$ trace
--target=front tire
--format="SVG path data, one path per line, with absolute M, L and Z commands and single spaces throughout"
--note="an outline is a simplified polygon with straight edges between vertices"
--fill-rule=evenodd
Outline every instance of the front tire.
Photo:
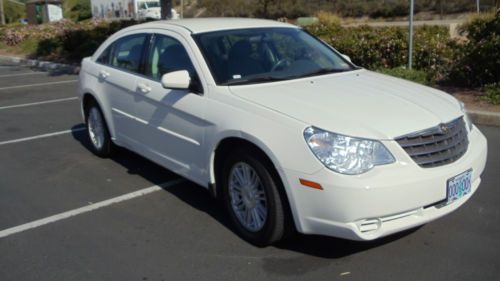
M 92 150 L 97 156 L 105 158 L 111 156 L 113 149 L 113 144 L 104 118 L 101 110 L 98 105 L 93 101 L 88 107 L 86 115 L 86 125 L 91 145 Z
M 285 234 L 285 218 L 286 214 L 283 199 L 279 191 L 280 185 L 280 181 L 273 176 L 271 165 L 267 165 L 266 161 L 257 154 L 250 154 L 249 152 L 241 150 L 231 154 L 225 162 L 222 171 L 222 188 L 224 203 L 234 226 L 239 235 L 254 245 L 262 247 L 272 244 L 280 240 Z

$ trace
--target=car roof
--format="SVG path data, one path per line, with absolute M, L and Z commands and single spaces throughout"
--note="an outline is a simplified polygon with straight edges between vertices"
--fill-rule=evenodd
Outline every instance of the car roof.
M 150 22 L 140 25 L 143 28 L 157 28 L 180 27 L 192 33 L 201 33 L 224 30 L 252 28 L 275 27 L 279 27 L 298 28 L 297 26 L 285 23 L 270 20 L 243 18 L 192 18 L 188 19 L 168 20 Z

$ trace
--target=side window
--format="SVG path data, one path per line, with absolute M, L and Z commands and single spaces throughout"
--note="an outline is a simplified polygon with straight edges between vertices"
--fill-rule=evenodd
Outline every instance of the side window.
M 195 77 L 195 72 L 194 67 L 183 45 L 177 40 L 167 36 L 161 35 L 156 35 L 153 43 L 150 49 L 149 55 L 146 64 L 146 69 L 145 74 L 153 79 L 160 80 L 163 74 L 180 70 L 186 70 L 190 73 L 191 77 Z
M 109 64 L 111 51 L 112 49 L 112 45 L 110 45 L 103 51 L 97 59 L 96 61 L 99 63 L 107 65 Z
M 111 60 L 111 65 L 118 68 L 133 72 L 139 72 L 141 57 L 146 40 L 147 34 L 140 34 L 138 35 L 133 35 L 125 37 L 120 39 L 114 44 L 113 53 Z

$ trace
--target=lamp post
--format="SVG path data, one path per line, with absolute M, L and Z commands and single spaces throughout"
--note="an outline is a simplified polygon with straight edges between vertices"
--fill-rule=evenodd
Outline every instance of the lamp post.
M 480 13 L 480 0 L 476 0 L 476 3 L 477 13 Z
M 408 69 L 412 69 L 412 62 L 413 42 L 413 22 L 414 4 L 414 0 L 410 0 L 410 6 L 409 25 L 409 39 L 408 46 L 409 44 L 408 53 Z

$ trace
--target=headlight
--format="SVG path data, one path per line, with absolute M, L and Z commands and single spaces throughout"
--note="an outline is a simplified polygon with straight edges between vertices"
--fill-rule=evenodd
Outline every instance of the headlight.
M 396 160 L 382 143 L 378 141 L 351 137 L 333 133 L 313 127 L 307 127 L 304 132 L 304 137 L 307 143 L 314 154 L 326 167 L 336 172 L 344 174 L 353 175 L 364 173 L 371 169 L 376 165 L 380 165 L 392 163 Z
M 464 114 L 464 119 L 468 127 L 470 133 L 473 127 L 472 126 L 473 124 L 466 110 L 465 105 L 463 102 L 459 102 L 461 110 Z

